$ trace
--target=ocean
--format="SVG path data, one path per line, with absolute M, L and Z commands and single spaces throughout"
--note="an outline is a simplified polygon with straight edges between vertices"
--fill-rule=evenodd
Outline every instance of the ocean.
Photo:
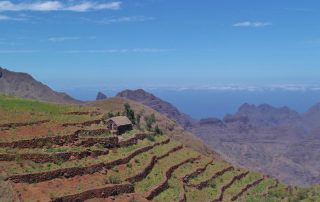
M 320 101 L 320 91 L 318 90 L 293 91 L 287 90 L 261 90 L 263 91 L 229 90 L 224 91 L 222 90 L 163 90 L 156 89 L 152 90 L 147 90 L 147 91 L 164 100 L 169 102 L 178 108 L 180 111 L 185 113 L 196 119 L 211 117 L 223 118 L 227 114 L 235 113 L 242 104 L 246 103 L 259 105 L 260 104 L 268 104 L 277 107 L 287 106 L 301 113 L 305 112 L 309 108 Z M 68 93 L 76 98 L 83 100 L 94 100 L 98 91 L 70 90 L 66 92 Z M 109 90 L 105 92 L 109 97 L 115 95 L 116 91 Z

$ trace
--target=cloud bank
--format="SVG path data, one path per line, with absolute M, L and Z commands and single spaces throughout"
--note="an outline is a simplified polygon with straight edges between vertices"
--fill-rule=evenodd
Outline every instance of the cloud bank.
M 258 28 L 263 27 L 270 26 L 273 24 L 270 22 L 257 22 L 245 21 L 243 22 L 239 22 L 232 25 L 234 27 L 249 27 Z
M 91 1 L 78 2 L 74 1 L 66 3 L 62 3 L 61 1 L 38 1 L 30 2 L 14 3 L 10 1 L 0 1 L 0 12 L 5 12 L 12 11 L 10 12 L 19 11 L 43 11 L 41 12 L 50 11 L 64 11 L 83 12 L 97 10 L 119 10 L 121 7 L 121 2 L 119 1 L 110 2 L 106 3 Z

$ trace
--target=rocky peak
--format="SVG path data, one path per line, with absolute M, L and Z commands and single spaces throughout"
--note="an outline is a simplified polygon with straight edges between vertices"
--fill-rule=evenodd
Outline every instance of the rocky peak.
M 97 97 L 96 95 L 96 100 L 102 100 L 107 99 L 107 96 L 103 93 L 102 92 L 98 92 Z

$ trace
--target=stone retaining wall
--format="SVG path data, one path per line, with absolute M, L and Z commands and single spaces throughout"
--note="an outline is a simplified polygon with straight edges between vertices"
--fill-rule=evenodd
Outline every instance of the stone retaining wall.
M 161 184 L 152 189 L 148 192 L 145 198 L 149 200 L 151 200 L 160 193 L 164 190 L 168 188 L 168 182 L 172 175 L 174 171 L 184 164 L 188 163 L 193 162 L 198 159 L 200 158 L 200 156 L 195 158 L 190 158 L 180 163 L 169 168 L 166 172 L 164 177 L 165 179 L 164 181 L 160 183 Z
M 51 121 L 49 120 L 43 120 L 39 121 L 30 122 L 22 123 L 14 123 L 0 124 L 0 130 L 7 130 L 13 128 L 27 126 L 35 125 L 40 124 L 47 123 Z
M 235 201 L 236 200 L 246 192 L 250 189 L 256 186 L 261 183 L 264 179 L 265 178 L 260 178 L 262 179 L 259 179 L 249 184 L 248 184 L 243 188 L 242 188 L 240 192 L 231 198 L 231 201 Z
M 138 149 L 130 154 L 126 157 L 112 161 L 108 163 L 101 163 L 85 167 L 74 167 L 61 169 L 45 172 L 28 174 L 24 174 L 11 176 L 7 180 L 11 180 L 16 183 L 36 183 L 40 182 L 54 179 L 63 176 L 68 178 L 73 177 L 79 175 L 92 174 L 96 172 L 98 172 L 103 169 L 110 169 L 118 165 L 128 163 L 131 159 L 140 154 L 149 150 L 150 150 L 156 146 L 169 143 L 170 139 L 168 137 L 168 139 L 161 142 L 155 143 L 155 144 Z
M 241 179 L 246 176 L 249 172 L 248 170 L 247 172 L 245 172 L 233 177 L 230 182 L 229 182 L 221 188 L 221 190 L 218 198 L 212 201 L 213 202 L 221 202 L 223 199 L 225 190 L 229 188 L 234 182 Z
M 231 166 L 229 167 L 228 167 L 222 170 L 215 173 L 211 178 L 201 182 L 197 184 L 194 184 L 188 185 L 195 188 L 199 190 L 200 190 L 208 186 L 210 181 L 220 176 L 221 176 L 225 173 L 229 171 L 235 170 L 233 169 L 235 168 Z
M 126 183 L 125 184 L 109 185 L 108 185 L 104 187 L 85 191 L 77 194 L 64 196 L 58 198 L 52 199 L 52 202 L 68 202 L 83 201 L 94 198 L 106 198 L 112 196 L 114 196 L 125 193 L 133 193 L 134 191 L 134 187 L 132 184 Z
M 182 180 L 184 183 L 188 183 L 190 178 L 195 177 L 199 175 L 205 171 L 210 164 L 211 166 L 213 162 L 213 158 L 212 160 L 209 160 L 211 161 L 207 163 L 204 167 L 196 169 L 195 171 L 188 174 L 182 178 Z
M 0 154 L 0 161 L 14 161 L 18 159 L 26 160 L 30 160 L 37 163 L 56 162 L 54 161 L 61 160 L 66 161 L 70 159 L 70 158 L 75 159 L 81 159 L 90 156 L 96 156 L 105 155 L 109 153 L 108 151 L 104 151 L 94 150 L 95 151 L 85 150 L 87 151 L 75 152 L 64 152 L 53 154 L 39 154 L 35 153 L 19 154 Z

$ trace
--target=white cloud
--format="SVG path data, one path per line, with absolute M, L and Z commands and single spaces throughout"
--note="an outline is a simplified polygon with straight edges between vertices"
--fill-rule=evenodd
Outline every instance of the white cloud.
M 99 21 L 99 23 L 106 24 L 122 23 L 135 22 L 140 22 L 152 20 L 155 18 L 143 16 L 128 16 L 126 17 L 122 17 L 116 18 L 106 19 Z
M 69 3 L 63 3 L 59 1 L 40 1 L 24 3 L 13 3 L 10 1 L 1 1 L 0 4 L 0 12 L 9 11 L 67 11 L 82 12 L 96 10 L 117 10 L 121 8 L 121 2 L 118 1 L 106 3 L 101 3 L 90 1 L 86 1 L 79 3 L 73 3 L 73 1 L 69 1 Z
M 25 53 L 34 53 L 39 51 L 36 50 L 7 50 L 5 49 L 1 50 L 0 48 L 0 54 L 10 54 Z
M 26 19 L 19 17 L 12 17 L 5 15 L 0 15 L 0 21 L 22 21 Z
M 78 40 L 81 38 L 79 37 L 52 37 L 47 39 L 49 40 L 47 41 L 56 42 L 61 42 L 71 40 Z
M 64 36 L 62 37 L 51 37 L 47 39 L 48 41 L 53 42 L 62 42 L 67 41 L 78 40 L 82 39 L 89 40 L 93 40 L 97 38 L 96 36 L 83 37 L 73 36 L 69 37 L 71 36 Z
M 134 49 L 106 49 L 88 50 L 68 50 L 63 52 L 68 53 L 73 53 L 71 54 L 80 53 L 152 53 L 165 52 L 174 51 L 170 49 L 166 49 L 148 48 L 136 48 Z
M 270 26 L 273 24 L 270 22 L 257 22 L 245 21 L 243 22 L 239 22 L 232 25 L 232 26 L 237 27 L 252 27 L 256 28 Z

